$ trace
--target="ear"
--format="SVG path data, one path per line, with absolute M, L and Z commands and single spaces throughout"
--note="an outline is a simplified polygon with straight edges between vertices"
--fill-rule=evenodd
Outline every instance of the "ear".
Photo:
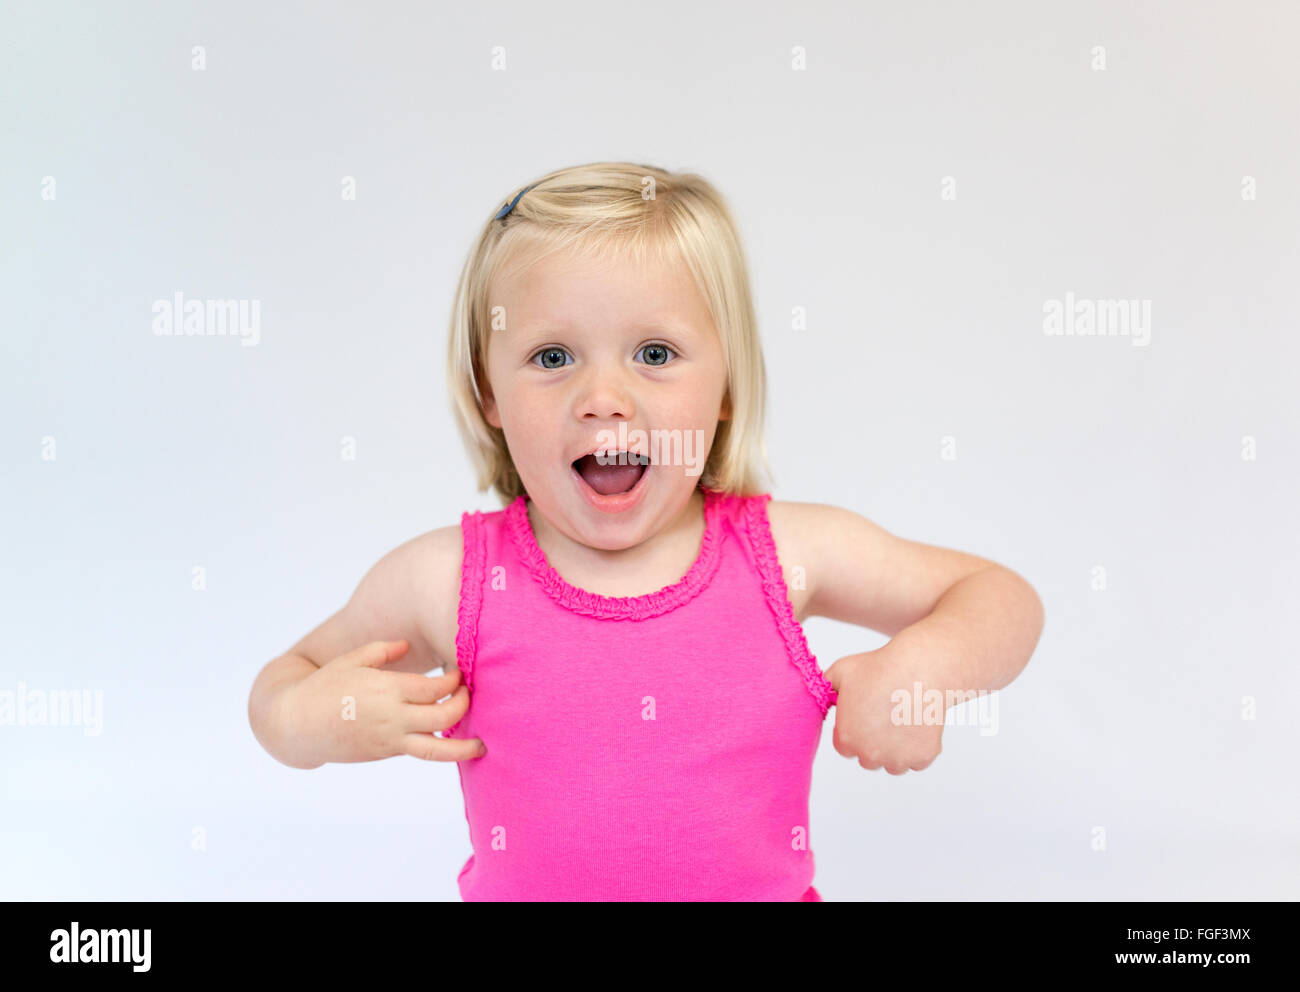
M 490 425 L 498 429 L 503 429 L 498 409 L 493 395 L 490 388 L 485 386 L 482 390 L 483 410 L 485 418 Z
M 732 410 L 730 394 L 729 392 L 724 396 L 718 420 L 729 420 L 732 416 Z

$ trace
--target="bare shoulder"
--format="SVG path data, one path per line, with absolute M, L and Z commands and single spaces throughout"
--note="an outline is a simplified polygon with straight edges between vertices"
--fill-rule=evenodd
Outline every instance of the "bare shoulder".
M 420 557 L 424 590 L 424 602 L 428 605 L 429 639 L 436 659 L 448 671 L 456 667 L 456 643 L 463 550 L 463 538 L 460 524 L 454 524 L 422 534 L 426 546 Z
M 835 574 L 835 555 L 849 539 L 860 550 L 872 539 L 877 541 L 890 536 L 860 514 L 846 508 L 820 503 L 773 500 L 767 503 L 770 527 L 786 580 L 789 596 L 797 618 L 800 622 L 816 613 L 818 587 L 825 588 L 828 578 Z
M 462 550 L 460 524 L 428 531 L 389 551 L 367 570 L 345 605 L 298 641 L 290 650 L 320 665 L 373 641 L 408 641 L 410 648 L 402 658 L 386 666 L 387 670 L 422 673 L 438 668 L 455 667 L 455 642 Z

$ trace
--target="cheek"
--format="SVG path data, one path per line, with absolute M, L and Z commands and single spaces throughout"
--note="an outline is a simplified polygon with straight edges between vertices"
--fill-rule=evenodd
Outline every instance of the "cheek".
M 515 397 L 503 414 L 508 437 L 513 447 L 518 449 L 518 458 L 533 459 L 540 456 L 546 440 L 550 432 L 548 426 L 550 420 L 544 406 L 529 402 L 526 397 Z
M 716 410 L 714 395 L 716 384 L 704 377 L 685 383 L 682 389 L 659 407 L 660 417 L 668 422 L 670 426 L 683 427 L 709 427 Z
M 553 412 L 544 398 L 523 394 L 515 396 L 511 411 L 511 418 L 521 434 L 534 434 L 544 429 L 545 424 L 553 417 Z

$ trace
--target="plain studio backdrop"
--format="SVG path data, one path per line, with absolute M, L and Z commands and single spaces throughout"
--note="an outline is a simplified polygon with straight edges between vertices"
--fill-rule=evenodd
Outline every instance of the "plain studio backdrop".
M 810 838 L 825 899 L 1295 899 L 1300 893 L 1296 650 L 1282 635 L 1297 601 L 1298 286 L 1300 15 L 1293 3 L 1024 3 L 657 5 L 647 12 L 604 4 L 6 3 L 0 16 L 0 311 L 3 315 L 0 693 L 12 703 L 84 691 L 100 707 L 71 727 L 10 721 L 1 727 L 0 896 L 9 899 L 459 899 L 455 877 L 471 851 L 455 765 L 405 757 L 302 771 L 279 765 L 253 739 L 245 708 L 256 672 L 344 603 L 368 567 L 397 544 L 497 502 L 475 491 L 444 388 L 444 352 L 454 281 L 478 227 L 515 189 L 553 168 L 612 158 L 704 173 L 731 202 L 747 249 L 770 382 L 768 447 L 777 498 L 848 506 L 900 536 L 984 555 L 1026 576 L 1043 598 L 1047 622 L 1035 656 L 981 723 L 973 705 L 951 711 L 941 754 L 925 772 L 868 772 L 832 749 L 833 709 L 814 765 Z M 156 335 L 154 305 L 176 296 L 257 303 L 258 337 Z M 804 626 L 820 665 L 885 643 L 883 635 L 814 617 Z M 1129 334 L 1051 334 L 1053 311 L 1077 330 L 1089 309 Z

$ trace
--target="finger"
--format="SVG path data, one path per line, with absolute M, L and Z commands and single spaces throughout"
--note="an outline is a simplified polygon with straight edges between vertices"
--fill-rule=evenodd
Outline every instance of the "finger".
M 834 689 L 838 693 L 840 689 L 837 670 L 838 660 L 829 666 L 823 673 Z
M 468 710 L 470 705 L 470 694 L 466 686 L 460 686 L 447 702 L 422 704 L 405 704 L 402 711 L 403 721 L 402 727 L 409 732 L 426 733 L 446 730 L 460 721 Z
M 851 758 L 858 756 L 858 749 L 856 745 L 842 738 L 839 732 L 838 725 L 833 729 L 832 741 L 834 750 L 842 756 Z
M 426 734 L 410 733 L 403 737 L 404 753 L 423 760 L 436 761 L 456 761 L 471 760 L 482 756 L 481 750 L 482 742 L 479 738 L 464 739 L 442 738 Z
M 405 655 L 409 648 L 409 642 L 405 640 L 398 641 L 373 641 L 343 655 L 339 660 L 353 667 L 371 667 L 378 668 Z
M 428 676 L 416 673 L 394 672 L 390 674 L 396 678 L 403 700 L 414 703 L 434 703 L 454 693 L 461 684 L 461 674 L 459 668 L 453 668 L 445 674 L 434 676 Z

